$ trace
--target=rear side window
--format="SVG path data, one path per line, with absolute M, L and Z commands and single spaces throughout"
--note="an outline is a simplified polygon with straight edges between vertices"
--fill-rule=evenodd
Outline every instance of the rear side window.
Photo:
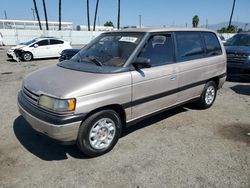
M 50 39 L 50 45 L 63 44 L 64 42 L 60 40 Z
M 185 61 L 197 59 L 205 57 L 204 56 L 205 52 L 203 48 L 201 37 L 199 32 L 176 32 L 177 53 L 177 61 Z
M 144 58 L 150 59 L 150 62 L 151 66 L 155 66 L 162 65 L 166 64 L 173 63 L 173 46 L 171 34 L 167 34 L 165 35 L 157 35 L 153 36 L 149 39 L 147 43 L 139 55 L 139 57 Z
M 217 37 L 214 33 L 208 32 L 202 32 L 202 35 L 204 39 L 206 47 L 206 56 L 209 57 L 219 55 L 223 54 L 222 53 L 221 47 Z

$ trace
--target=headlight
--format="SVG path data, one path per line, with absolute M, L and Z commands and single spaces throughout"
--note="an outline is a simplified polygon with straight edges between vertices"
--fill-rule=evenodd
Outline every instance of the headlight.
M 38 104 L 42 107 L 43 107 L 56 112 L 71 112 L 75 110 L 75 107 L 76 101 L 73 97 L 73 99 L 59 99 L 51 97 L 45 95 L 41 95 L 39 98 Z

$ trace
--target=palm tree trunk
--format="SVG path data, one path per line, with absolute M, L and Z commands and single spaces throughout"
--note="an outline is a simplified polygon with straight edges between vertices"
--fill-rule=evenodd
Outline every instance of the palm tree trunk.
M 117 24 L 117 28 L 120 29 L 120 0 L 118 0 L 118 13 Z
M 236 0 L 234 0 L 233 3 L 233 5 L 230 18 L 228 28 L 231 26 L 232 19 L 234 11 L 235 4 Z
M 61 0 L 59 0 L 59 30 L 61 30 Z
M 46 7 L 45 0 L 43 0 L 43 5 L 45 18 L 46 24 L 46 29 L 49 30 L 48 24 L 47 13 Z
M 89 8 L 89 0 L 87 0 L 87 15 L 88 27 L 88 31 L 90 31 L 90 21 Z
M 33 0 L 33 2 L 35 10 L 37 17 L 37 18 L 39 25 L 40 30 L 42 30 L 42 28 L 39 15 L 37 7 L 36 0 Z
M 96 6 L 94 20 L 93 31 L 95 31 L 96 23 L 97 14 L 98 10 L 99 0 L 96 1 Z

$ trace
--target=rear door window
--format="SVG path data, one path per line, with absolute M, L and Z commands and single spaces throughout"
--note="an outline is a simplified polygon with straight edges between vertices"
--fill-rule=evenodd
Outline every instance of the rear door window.
M 204 57 L 205 53 L 203 45 L 200 34 L 199 32 L 176 32 L 177 53 L 177 61 L 185 61 L 197 59 L 202 58 Z
M 145 58 L 150 59 L 150 62 L 151 66 L 156 66 L 160 65 L 173 63 L 174 59 L 173 58 L 173 48 L 172 35 L 170 34 L 167 34 L 163 35 L 155 35 L 150 38 L 145 46 L 139 55 L 140 58 Z
M 52 45 L 63 44 L 64 42 L 60 40 L 52 39 L 50 39 L 50 45 Z
M 221 47 L 217 37 L 214 33 L 208 32 L 203 32 L 201 33 L 204 39 L 204 40 L 206 47 L 206 56 L 209 57 L 219 55 L 223 54 L 222 53 Z

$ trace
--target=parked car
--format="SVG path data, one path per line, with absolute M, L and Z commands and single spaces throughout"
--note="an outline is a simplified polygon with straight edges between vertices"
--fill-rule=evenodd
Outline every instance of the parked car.
M 225 43 L 225 47 L 227 55 L 227 62 L 228 72 L 231 74 L 238 74 L 243 75 L 250 76 L 250 33 L 242 33 L 234 35 L 232 38 L 231 38 Z
M 73 48 L 71 49 L 66 49 L 61 52 L 59 59 L 59 61 L 69 60 L 77 53 L 82 49 L 78 48 Z
M 67 49 L 72 48 L 69 42 L 59 39 L 52 37 L 39 37 L 41 38 L 36 38 L 31 40 L 27 42 L 22 43 L 14 47 L 13 47 L 7 51 L 7 55 L 10 59 L 11 58 L 15 57 L 15 55 L 19 57 L 23 60 L 25 61 L 29 61 L 33 59 L 42 58 L 46 58 L 59 57 L 61 52 L 65 49 Z
M 221 88 L 226 79 L 226 55 L 225 50 L 216 33 L 212 30 L 198 29 L 176 29 L 134 29 L 115 31 L 101 34 L 72 58 L 32 73 L 25 77 L 22 88 L 18 95 L 18 101 L 19 111 L 34 129 L 54 139 L 64 142 L 76 143 L 85 155 L 93 157 L 106 153 L 112 149 L 120 137 L 123 126 L 130 125 L 136 121 L 167 109 L 195 100 L 201 108 L 210 108 L 215 101 L 217 89 Z
M 220 34 L 219 36 L 223 44 L 226 43 L 226 40 L 224 36 Z

